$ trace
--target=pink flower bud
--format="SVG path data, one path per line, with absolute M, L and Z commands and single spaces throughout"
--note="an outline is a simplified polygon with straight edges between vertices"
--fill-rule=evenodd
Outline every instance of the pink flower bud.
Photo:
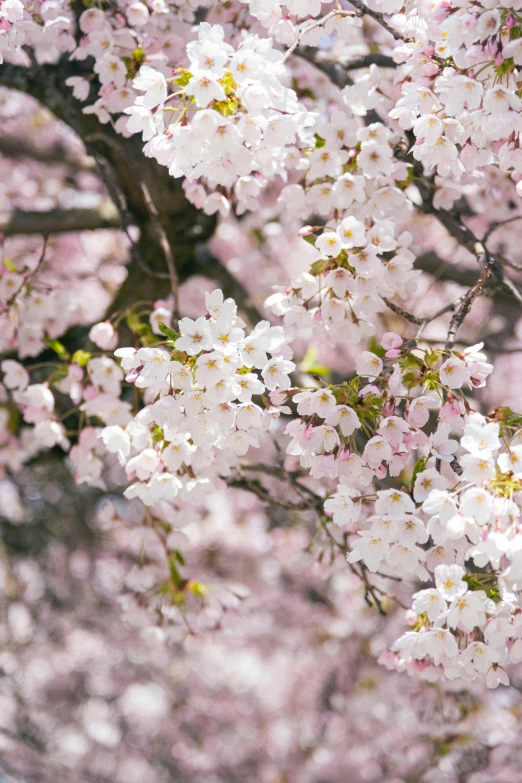
M 507 29 L 511 29 L 515 26 L 516 22 L 516 20 L 513 14 L 509 14 L 506 20 L 506 27 Z
M 307 426 L 304 432 L 304 436 L 306 440 L 310 440 L 312 437 L 315 429 L 314 425 L 310 422 Z
M 319 227 L 308 225 L 307 225 L 303 227 L 298 231 L 298 236 L 305 237 L 305 236 L 309 236 L 315 232 Z
M 283 404 L 287 399 L 287 393 L 279 389 L 274 389 L 276 390 L 271 391 L 269 395 L 270 402 L 275 406 L 279 406 Z
M 351 454 L 349 447 L 345 447 L 340 453 L 339 457 L 339 461 L 342 462 L 347 461 Z
M 385 350 L 389 350 L 395 348 L 399 348 L 403 344 L 403 340 L 397 333 L 393 332 L 388 332 L 383 335 L 381 341 L 381 345 Z

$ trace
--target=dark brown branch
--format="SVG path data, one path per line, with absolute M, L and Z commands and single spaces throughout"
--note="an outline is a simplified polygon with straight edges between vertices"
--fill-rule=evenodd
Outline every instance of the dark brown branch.
M 300 47 L 298 55 L 327 75 L 334 84 L 341 89 L 348 85 L 352 84 L 353 80 L 350 78 L 349 71 L 368 67 L 373 64 L 387 68 L 397 67 L 390 56 L 379 54 L 371 54 L 365 55 L 352 61 L 343 61 L 335 59 L 323 52 L 313 47 Z
M 455 341 L 458 329 L 462 324 L 470 311 L 474 301 L 480 294 L 491 273 L 492 266 L 494 262 L 484 248 L 482 249 L 483 258 L 479 261 L 483 266 L 483 270 L 479 278 L 476 282 L 467 292 L 464 296 L 462 303 L 452 318 L 449 327 L 446 343 L 446 349 L 450 349 L 453 345 Z
M 471 230 L 457 217 L 445 210 L 434 210 L 431 197 L 432 189 L 430 184 L 424 181 L 421 193 L 423 200 L 423 211 L 434 216 L 458 242 L 462 246 L 468 250 L 476 259 L 480 266 L 484 266 L 486 259 L 483 246 Z M 522 293 L 514 282 L 506 275 L 501 262 L 494 254 L 488 252 L 487 257 L 488 267 L 499 283 L 504 286 L 517 301 L 522 305 Z
M 415 316 L 392 302 L 383 296 L 383 300 L 389 309 L 402 317 L 409 322 L 422 327 L 422 329 L 428 324 L 434 320 L 447 313 L 455 310 L 464 298 L 464 296 L 457 299 L 457 300 L 446 305 L 438 310 L 430 316 L 420 317 Z
M 121 225 L 119 214 L 111 200 L 105 199 L 97 207 L 89 208 L 56 209 L 47 212 L 15 210 L 8 212 L 0 213 L 0 232 L 6 236 L 51 233 L 49 234 L 117 228 Z
M 75 155 L 69 151 L 66 147 L 58 143 L 52 146 L 45 146 L 39 147 L 31 144 L 25 140 L 5 135 L 0 137 L 0 155 L 6 158 L 13 159 L 25 159 L 32 160 L 46 164 L 65 164 L 70 167 L 79 171 L 93 171 L 95 167 L 95 163 L 93 159 L 86 155 Z
M 404 35 L 391 26 L 386 20 L 383 14 L 377 11 L 372 10 L 361 1 L 363 0 L 349 0 L 351 5 L 355 7 L 358 11 L 360 16 L 366 15 L 372 18 L 391 35 L 397 40 L 401 40 L 405 42 L 414 42 L 412 38 Z
M 492 223 L 489 227 L 481 241 L 486 244 L 491 235 L 499 228 L 511 223 L 522 219 L 522 215 L 516 215 L 501 221 Z M 514 268 L 519 268 L 518 266 Z
M 391 56 L 380 53 L 370 53 L 348 61 L 340 61 L 340 63 L 347 71 L 361 69 L 375 65 L 384 68 L 396 68 L 397 64 Z
M 421 211 L 436 218 L 452 237 L 473 256 L 482 268 L 487 263 L 489 269 L 500 285 L 507 292 L 520 304 L 522 304 L 522 293 L 516 283 L 511 280 L 506 274 L 502 264 L 504 260 L 501 256 L 485 251 L 483 244 L 473 232 L 462 220 L 462 216 L 454 210 L 435 209 L 433 201 L 436 188 L 432 177 L 427 177 L 421 162 L 415 161 L 409 152 L 405 157 L 401 154 L 401 159 L 408 159 L 411 164 L 416 179 L 416 183 L 422 200 Z M 414 143 L 415 138 L 411 132 L 405 132 L 409 149 Z
M 347 71 L 347 68 L 338 61 L 328 57 L 324 57 L 320 51 L 313 47 L 303 47 L 298 51 L 298 56 L 305 60 L 327 75 L 333 84 L 341 89 L 348 85 L 354 84 Z
M 288 510 L 303 511 L 309 510 L 307 504 L 303 502 L 295 503 L 276 498 L 270 490 L 266 487 L 257 479 L 248 479 L 244 477 L 226 478 L 227 485 L 231 487 L 251 492 L 264 502 L 284 508 Z
M 423 271 L 431 275 L 441 281 L 450 281 L 465 287 L 469 287 L 474 284 L 476 277 L 476 273 L 473 268 L 449 263 L 441 258 L 434 252 L 427 252 L 417 257 L 415 261 L 415 268 Z

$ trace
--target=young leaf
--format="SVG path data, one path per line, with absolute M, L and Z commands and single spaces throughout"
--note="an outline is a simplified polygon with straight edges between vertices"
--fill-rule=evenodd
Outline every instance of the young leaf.
M 70 358 L 70 354 L 59 340 L 46 337 L 45 336 L 44 341 L 47 346 L 53 350 L 62 361 L 68 361 Z
M 180 336 L 180 334 L 166 325 L 166 324 L 160 321 L 158 323 L 158 328 L 162 334 L 171 340 L 177 340 Z

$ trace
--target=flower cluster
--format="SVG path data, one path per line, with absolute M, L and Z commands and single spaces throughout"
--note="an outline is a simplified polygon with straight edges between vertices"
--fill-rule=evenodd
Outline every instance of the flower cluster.
M 247 35 L 235 50 L 226 42 L 223 27 L 204 23 L 198 27 L 198 39 L 186 45 L 190 65 L 171 80 L 172 90 L 161 72 L 144 64 L 132 85 L 141 95 L 124 113 L 131 115 L 126 127 L 131 133 L 141 132 L 146 143 L 143 152 L 169 168 L 171 176 L 186 177 L 186 192 L 189 199 L 210 214 L 229 209 L 229 204 L 221 189 L 234 190 L 239 201 L 248 204 L 257 197 L 265 180 L 279 176 L 286 178 L 287 168 L 293 168 L 299 160 L 294 146 L 297 138 L 307 139 L 314 118 L 298 101 L 295 91 L 284 86 L 286 75 L 281 53 L 271 47 L 271 40 Z M 189 184 L 201 180 L 206 183 L 210 192 L 201 183 L 196 186 Z
M 460 467 L 458 478 L 445 487 L 432 489 L 421 505 L 422 515 L 427 521 L 426 529 L 434 545 L 440 565 L 434 568 L 435 587 L 422 590 L 413 596 L 414 628 L 398 640 L 396 647 L 400 661 L 411 656 L 425 665 L 439 666 L 450 679 L 484 679 L 489 687 L 507 683 L 506 664 L 520 662 L 522 649 L 520 611 L 521 562 L 520 557 L 520 487 L 522 451 L 518 430 L 508 418 L 489 422 L 478 413 L 466 416 L 458 463 Z
M 108 451 L 117 454 L 130 480 L 137 479 L 125 492 L 128 498 L 138 497 L 147 505 L 192 499 L 196 502 L 215 487 L 217 480 L 228 475 L 240 456 L 245 455 L 249 448 L 259 446 L 259 440 L 281 409 L 273 405 L 264 395 L 266 391 L 286 390 L 291 386 L 289 374 L 295 369 L 283 330 L 262 320 L 247 336 L 233 300 L 224 298 L 220 289 L 206 296 L 207 315 L 194 320 L 183 317 L 179 322 L 179 336 L 172 332 L 174 352 L 163 348 L 120 349 L 115 353 L 121 360 L 127 381 L 144 390 L 149 403 L 124 427 L 116 423 L 104 428 L 100 435 Z
M 413 269 L 414 256 L 409 248 L 412 238 L 407 232 L 394 236 L 395 223 L 391 220 L 374 220 L 367 230 L 362 220 L 350 215 L 337 224 L 328 225 L 315 244 L 321 256 L 307 272 L 294 279 L 289 287 L 272 295 L 266 303 L 276 314 L 284 317 L 285 326 L 295 334 L 324 334 L 334 342 L 359 343 L 375 334 L 375 315 L 387 308 L 383 298 L 397 296 L 405 299 L 414 291 L 416 278 L 419 273 Z M 362 208 L 356 212 L 362 215 Z
M 437 3 L 418 6 L 415 30 L 419 34 L 415 43 L 404 43 L 394 50 L 396 62 L 406 62 L 407 78 L 403 81 L 402 95 L 388 115 L 404 129 L 412 129 L 416 139 L 413 155 L 427 171 L 436 171 L 442 180 L 458 182 L 466 172 L 471 173 L 494 164 L 504 171 L 510 171 L 513 180 L 518 183 L 522 177 L 522 172 L 517 139 L 522 128 L 520 117 L 521 104 L 518 89 L 520 81 L 522 19 L 513 5 L 512 10 L 494 7 L 490 3 L 482 2 L 455 8 Z M 458 188 L 453 199 L 458 198 Z
M 385 567 L 397 574 L 411 573 L 424 582 L 434 580 L 434 585 L 413 594 L 413 611 L 407 622 L 414 627 L 396 642 L 394 655 L 385 658 L 387 665 L 401 667 L 413 660 L 421 661 L 416 670 L 423 673 L 428 669 L 435 677 L 442 672 L 450 679 L 483 679 L 490 688 L 509 681 L 504 666 L 521 661 L 520 584 L 520 485 L 522 457 L 519 429 L 510 417 L 489 421 L 479 414 L 474 413 L 453 419 L 452 426 L 456 430 L 462 417 L 463 432 L 459 442 L 454 441 L 446 456 L 439 452 L 438 460 L 451 460 L 451 468 L 440 473 L 432 467 L 419 472 L 414 476 L 412 496 L 397 490 L 378 491 L 374 515 L 368 517 L 348 557 L 349 562 L 363 561 L 371 572 Z M 336 497 L 337 507 L 347 489 L 341 486 Z M 353 521 L 349 518 L 343 514 L 342 521 Z

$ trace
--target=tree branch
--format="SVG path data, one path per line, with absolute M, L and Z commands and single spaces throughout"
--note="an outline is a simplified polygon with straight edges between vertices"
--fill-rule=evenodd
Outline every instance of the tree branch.
M 396 67 L 396 64 L 390 56 L 379 54 L 368 54 L 354 60 L 345 62 L 328 56 L 323 52 L 313 47 L 300 47 L 298 55 L 327 75 L 334 84 L 341 89 L 353 83 L 348 72 L 352 70 L 356 70 L 367 67 L 373 64 L 381 67 L 390 68 Z
M 95 168 L 95 163 L 93 159 L 86 155 L 76 156 L 59 143 L 55 145 L 46 147 L 38 147 L 31 144 L 25 140 L 3 135 L 0 139 L 0 155 L 6 158 L 13 159 L 27 159 L 37 161 L 46 164 L 65 164 L 80 171 L 93 171 Z
M 402 150 L 395 155 L 411 163 L 416 182 L 422 201 L 420 208 L 421 211 L 436 218 L 452 237 L 463 247 L 470 252 L 482 269 L 486 265 L 498 282 L 518 303 L 522 305 L 522 293 L 516 284 L 506 275 L 502 264 L 503 260 L 500 255 L 496 255 L 486 250 L 483 244 L 468 226 L 463 223 L 460 214 L 442 209 L 435 209 L 433 202 L 435 187 L 432 177 L 426 176 L 422 163 L 413 159 L 411 152 L 406 154 Z M 406 132 L 407 149 L 411 149 L 416 139 L 411 132 Z M 446 264 L 446 269 L 450 268 Z
M 451 319 L 446 342 L 446 349 L 451 348 L 455 341 L 458 329 L 462 324 L 471 309 L 473 302 L 480 294 L 490 274 L 493 261 L 484 249 L 484 267 L 482 273 L 476 282 L 467 292 L 462 299 L 462 302 L 457 311 Z
M 482 268 L 486 262 L 486 255 L 482 244 L 472 231 L 458 218 L 446 210 L 434 210 L 431 196 L 432 190 L 430 183 L 424 180 L 421 192 L 423 199 L 423 211 L 434 216 L 458 242 L 462 246 L 468 250 L 476 259 Z M 522 305 L 522 293 L 514 282 L 506 275 L 501 262 L 494 254 L 488 252 L 487 257 L 488 267 L 499 283 L 506 288 L 517 301 Z
M 401 40 L 408 43 L 413 42 L 413 38 L 404 35 L 391 26 L 386 20 L 383 14 L 370 8 L 363 3 L 362 0 L 349 0 L 350 4 L 356 8 L 359 16 L 365 15 L 369 16 L 373 19 L 391 35 L 397 40 Z
M 435 312 L 431 316 L 419 317 L 415 316 L 392 302 L 383 296 L 383 300 L 389 309 L 411 323 L 420 326 L 421 328 L 420 332 L 423 331 L 426 325 L 435 320 L 446 313 L 454 311 L 466 296 L 464 295 L 453 302 L 449 303 Z
M 46 212 L 16 210 L 0 213 L 0 232 L 5 236 L 61 233 L 116 228 L 122 226 L 117 209 L 111 200 L 105 199 L 98 206 L 91 208 L 56 209 Z
M 415 268 L 419 269 L 435 277 L 437 280 L 454 282 L 465 287 L 470 287 L 476 281 L 476 274 L 472 268 L 455 264 L 451 264 L 439 257 L 435 252 L 429 251 L 417 257 L 415 261 Z
M 355 16 L 354 12 L 345 11 L 339 8 L 337 8 L 330 12 L 320 19 L 310 21 L 308 25 L 302 28 L 293 44 L 288 48 L 284 55 L 282 62 L 285 63 L 296 49 L 299 47 L 302 39 L 307 33 L 318 27 L 324 26 L 330 19 L 337 17 L 344 17 Z

